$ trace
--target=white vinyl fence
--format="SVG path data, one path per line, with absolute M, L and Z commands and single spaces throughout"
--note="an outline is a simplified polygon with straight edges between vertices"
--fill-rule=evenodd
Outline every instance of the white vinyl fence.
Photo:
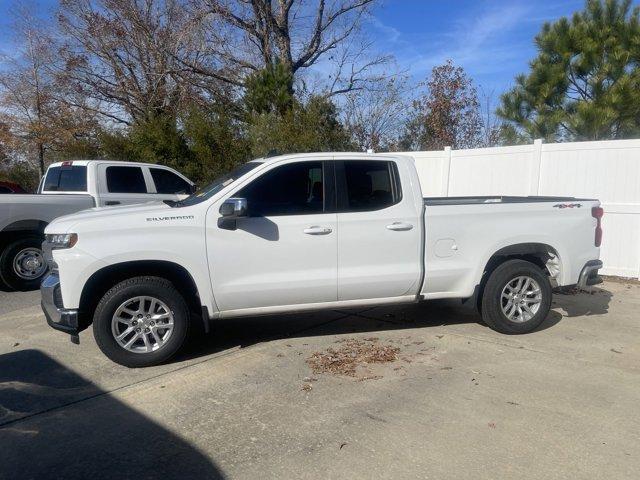
M 604 235 L 601 256 L 604 263 L 603 274 L 640 278 L 640 140 L 625 140 L 544 144 L 539 139 L 532 145 L 461 150 L 452 150 L 447 147 L 442 151 L 406 152 L 415 158 L 424 196 L 513 195 L 534 195 L 569 196 L 600 199 L 605 211 L 603 222 Z

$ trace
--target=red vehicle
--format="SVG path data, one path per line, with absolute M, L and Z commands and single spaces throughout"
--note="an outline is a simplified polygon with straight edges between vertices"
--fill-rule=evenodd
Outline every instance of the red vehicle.
M 4 181 L 0 181 L 0 194 L 10 194 L 23 193 L 27 193 L 21 186 L 15 183 L 11 182 Z

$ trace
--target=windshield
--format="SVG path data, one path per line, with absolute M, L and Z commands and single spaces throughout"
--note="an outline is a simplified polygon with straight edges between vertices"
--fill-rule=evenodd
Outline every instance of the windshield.
M 231 184 L 235 181 L 261 164 L 260 162 L 248 162 L 236 168 L 230 172 L 218 178 L 204 188 L 200 189 L 195 193 L 184 200 L 176 203 L 175 206 L 191 206 L 206 201 L 225 187 Z

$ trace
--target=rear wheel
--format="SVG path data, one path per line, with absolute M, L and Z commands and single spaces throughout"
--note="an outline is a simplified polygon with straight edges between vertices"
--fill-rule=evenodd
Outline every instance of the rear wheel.
M 34 290 L 39 288 L 41 281 L 47 271 L 47 265 L 44 259 L 42 249 L 42 238 L 35 236 L 30 236 L 9 243 L 2 251 L 0 255 L 0 280 L 10 288 L 16 290 Z
M 530 262 L 521 260 L 510 260 L 497 267 L 490 275 L 485 286 L 482 299 L 482 318 L 493 329 L 502 333 L 513 334 L 527 333 L 536 329 L 545 319 L 550 309 L 552 292 L 551 286 L 548 278 L 540 267 Z
M 94 336 L 99 347 L 106 356 L 115 362 L 128 367 L 144 367 L 156 365 L 169 359 L 181 348 L 188 334 L 190 320 L 188 307 L 183 297 L 168 280 L 157 277 L 135 277 L 119 283 L 107 292 L 99 302 L 94 315 L 93 328 Z

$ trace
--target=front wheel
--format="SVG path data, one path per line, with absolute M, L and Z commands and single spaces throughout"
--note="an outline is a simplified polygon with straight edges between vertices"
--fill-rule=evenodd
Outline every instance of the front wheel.
M 42 238 L 35 236 L 30 236 L 14 241 L 5 246 L 0 255 L 0 278 L 10 289 L 23 291 L 26 290 L 34 290 L 38 288 L 48 268 L 43 256 L 42 247 Z
M 106 356 L 116 363 L 129 367 L 145 367 L 159 364 L 171 358 L 182 346 L 188 334 L 190 320 L 188 307 L 183 297 L 167 279 L 146 276 L 132 278 L 118 283 L 103 296 L 98 305 L 94 314 L 93 327 L 94 336 L 99 347 Z
M 551 286 L 548 278 L 540 267 L 530 262 L 521 260 L 509 260 L 496 268 L 489 277 L 485 286 L 482 298 L 482 317 L 486 324 L 498 332 L 509 334 L 521 334 L 533 331 L 544 321 L 550 309 L 552 292 Z

